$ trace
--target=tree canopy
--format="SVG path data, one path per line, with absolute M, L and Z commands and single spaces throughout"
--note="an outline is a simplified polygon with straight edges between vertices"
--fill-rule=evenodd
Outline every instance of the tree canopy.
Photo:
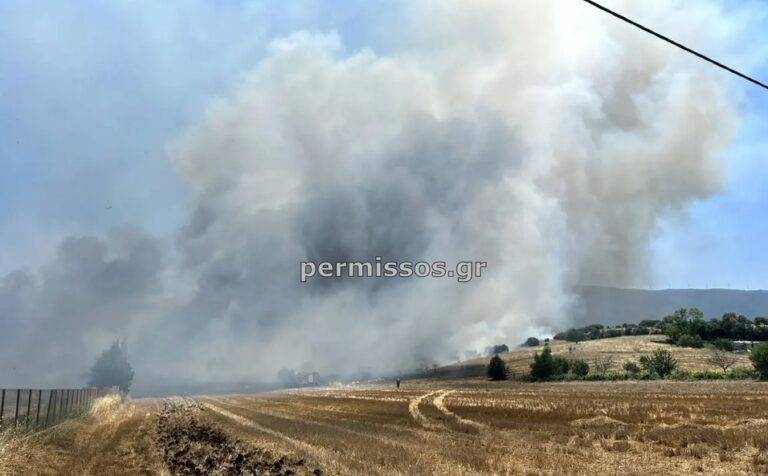
M 97 359 L 90 371 L 89 382 L 89 386 L 96 387 L 108 387 L 115 386 L 119 387 L 120 391 L 126 395 L 129 391 L 134 375 L 132 368 L 128 361 L 125 344 L 116 339 L 109 348 L 105 349 Z

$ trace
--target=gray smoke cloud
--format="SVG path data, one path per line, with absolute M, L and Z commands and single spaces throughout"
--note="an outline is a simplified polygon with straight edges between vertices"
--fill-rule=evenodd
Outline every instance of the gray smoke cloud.
M 128 227 L 113 230 L 103 239 L 89 236 L 69 237 L 60 244 L 54 261 L 36 274 L 23 270 L 10 273 L 0 279 L 0 358 L 4 362 L 2 377 L 3 384 L 11 387 L 70 386 L 84 382 L 87 364 L 96 352 L 108 345 L 115 335 L 123 335 L 128 325 L 139 325 L 150 315 L 146 314 L 162 297 L 161 275 L 163 267 L 163 245 L 137 229 Z
M 4 352 L 13 354 L 26 342 L 58 342 L 43 359 L 26 359 L 28 374 L 53 359 L 66 358 L 84 365 L 113 335 L 127 337 L 139 380 L 169 376 L 187 380 L 272 379 L 280 366 L 308 367 L 323 372 L 383 371 L 411 367 L 420 361 L 453 359 L 459 351 L 499 342 L 517 343 L 534 329 L 563 328 L 578 308 L 570 286 L 581 283 L 631 285 L 648 275 L 648 247 L 659 218 L 722 190 L 724 153 L 738 122 L 723 74 L 575 2 L 483 1 L 414 1 L 397 54 L 381 55 L 369 50 L 346 52 L 337 34 L 302 32 L 275 41 L 236 91 L 212 102 L 204 117 L 172 142 L 168 154 L 190 194 L 189 214 L 172 248 L 132 230 L 118 230 L 106 239 L 72 238 L 63 243 L 56 261 L 36 277 L 20 271 L 4 277 L 0 289 L 3 328 L 19 329 L 2 335 Z M 487 261 L 484 277 L 462 285 L 451 279 L 338 280 L 300 284 L 299 263 L 305 260 L 370 261 L 376 256 L 394 260 Z M 707 48 L 733 40 L 715 3 L 643 2 L 619 2 L 625 12 L 677 29 L 683 37 Z

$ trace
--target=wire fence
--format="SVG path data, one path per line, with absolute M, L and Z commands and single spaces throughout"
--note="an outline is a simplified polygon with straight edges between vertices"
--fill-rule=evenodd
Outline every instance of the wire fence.
M 12 428 L 33 431 L 47 428 L 67 419 L 81 415 L 90 410 L 93 403 L 97 398 L 118 392 L 114 386 L 107 388 L 51 389 L 0 389 L 0 430 Z

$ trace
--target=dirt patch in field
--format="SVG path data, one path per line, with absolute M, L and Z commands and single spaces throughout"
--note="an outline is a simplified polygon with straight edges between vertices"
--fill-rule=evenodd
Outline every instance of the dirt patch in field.
M 623 426 L 626 424 L 623 422 L 603 415 L 589 418 L 584 418 L 571 421 L 571 425 L 577 427 L 587 427 L 614 426 Z
M 252 447 L 231 437 L 220 429 L 203 421 L 199 417 L 205 408 L 193 400 L 176 398 L 165 400 L 158 416 L 158 443 L 169 471 L 175 475 L 276 475 L 286 476 L 297 475 L 306 475 L 323 476 L 323 471 L 317 468 L 309 468 L 303 460 L 291 459 L 286 456 L 276 457 L 267 451 Z

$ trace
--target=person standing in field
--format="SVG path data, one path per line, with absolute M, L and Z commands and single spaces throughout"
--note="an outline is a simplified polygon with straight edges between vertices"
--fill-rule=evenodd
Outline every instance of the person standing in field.
M 400 386 L 400 382 L 401 382 L 399 378 L 397 379 L 396 380 L 396 388 L 398 388 L 399 390 Z

